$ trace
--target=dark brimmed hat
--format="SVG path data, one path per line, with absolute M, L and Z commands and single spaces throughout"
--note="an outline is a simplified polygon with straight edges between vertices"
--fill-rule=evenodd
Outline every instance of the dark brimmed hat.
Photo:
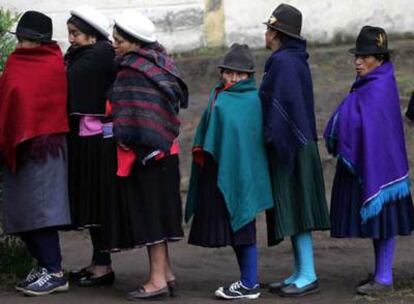
M 44 43 L 48 43 L 53 42 L 52 38 L 53 30 L 52 22 L 51 18 L 42 13 L 35 11 L 26 11 L 20 19 L 17 25 L 16 32 L 9 32 L 19 37 L 25 38 L 36 41 Z
M 267 22 L 264 22 L 264 24 L 273 29 L 281 32 L 291 37 L 298 39 L 305 40 L 300 34 L 302 25 L 302 15 L 300 11 L 294 7 L 290 5 L 282 3 L 275 9 Z
M 255 72 L 255 66 L 253 56 L 247 44 L 242 44 L 234 43 L 225 55 L 222 61 L 218 66 L 218 68 L 232 70 L 240 72 L 253 73 Z
M 388 48 L 388 39 L 385 31 L 383 28 L 370 26 L 364 26 L 361 30 L 357 38 L 356 43 L 356 47 L 349 49 L 349 52 L 356 55 L 367 55 L 384 54 L 388 54 L 391 52 Z

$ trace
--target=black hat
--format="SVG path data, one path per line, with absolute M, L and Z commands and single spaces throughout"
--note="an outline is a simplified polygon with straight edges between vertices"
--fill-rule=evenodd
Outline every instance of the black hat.
M 46 43 L 52 42 L 52 34 L 53 30 L 51 18 L 42 13 L 35 11 L 26 11 L 20 19 L 17 25 L 16 32 L 12 33 L 19 37 L 26 38 L 37 41 L 41 42 Z
M 254 73 L 255 69 L 253 56 L 247 44 L 242 44 L 234 43 L 225 55 L 222 61 L 218 66 L 218 68 L 234 70 L 235 71 L 250 73 Z
M 389 54 L 388 41 L 386 33 L 384 29 L 379 27 L 368 26 L 364 26 L 361 30 L 357 38 L 356 43 L 356 47 L 349 50 L 349 52 L 358 55 L 384 54 Z
M 281 32 L 291 37 L 299 39 L 304 40 L 304 38 L 300 36 L 301 29 L 302 25 L 302 15 L 300 11 L 294 7 L 290 5 L 282 3 L 274 10 L 268 21 L 264 23 L 266 25 L 271 28 Z

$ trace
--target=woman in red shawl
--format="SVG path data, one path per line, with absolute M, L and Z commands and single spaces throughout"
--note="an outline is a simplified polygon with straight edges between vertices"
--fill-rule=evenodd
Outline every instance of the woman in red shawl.
M 37 296 L 59 291 L 67 291 L 69 286 L 61 267 L 61 257 L 58 228 L 70 224 L 70 215 L 68 203 L 66 149 L 65 134 L 68 130 L 66 111 L 67 85 L 62 54 L 58 45 L 52 39 L 52 21 L 47 15 L 34 11 L 28 11 L 23 15 L 18 24 L 16 32 L 18 43 L 16 49 L 9 57 L 0 81 L 0 152 L 4 166 L 3 170 L 4 178 L 3 189 L 4 233 L 19 235 L 38 264 L 15 288 L 27 295 Z

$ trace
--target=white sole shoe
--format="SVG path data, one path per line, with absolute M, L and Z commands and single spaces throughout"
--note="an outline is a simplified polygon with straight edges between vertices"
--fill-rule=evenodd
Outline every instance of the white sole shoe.
M 230 300 L 235 299 L 256 299 L 260 297 L 260 292 L 254 294 L 235 296 L 231 296 L 227 295 L 224 293 L 224 289 L 221 287 L 215 291 L 215 296 L 219 298 Z
M 69 290 L 69 283 L 68 281 L 65 285 L 59 286 L 50 290 L 46 291 L 35 291 L 27 289 L 23 289 L 22 292 L 25 294 L 23 295 L 32 296 L 38 296 L 47 295 L 56 292 L 65 292 Z

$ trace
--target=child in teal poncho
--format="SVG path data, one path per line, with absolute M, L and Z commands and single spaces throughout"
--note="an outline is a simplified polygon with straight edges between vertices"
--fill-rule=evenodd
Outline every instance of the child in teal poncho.
M 227 287 L 219 287 L 214 294 L 219 298 L 230 299 L 243 298 L 254 299 L 260 296 L 257 274 L 257 257 L 255 219 L 256 214 L 272 206 L 272 195 L 262 127 L 262 112 L 253 75 L 255 71 L 252 56 L 247 45 L 234 44 L 224 58 L 223 62 L 219 65 L 221 80 L 211 93 L 208 105 L 204 112 L 196 132 L 193 151 L 193 164 L 186 210 L 187 221 L 194 215 L 188 243 L 199 246 L 212 247 L 233 246 L 240 266 L 241 279 Z

